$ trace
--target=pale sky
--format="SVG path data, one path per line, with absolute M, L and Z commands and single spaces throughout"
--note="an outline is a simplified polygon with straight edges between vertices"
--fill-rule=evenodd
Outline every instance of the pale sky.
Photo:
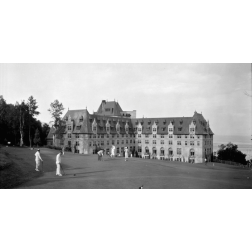
M 211 128 L 216 135 L 236 135 L 251 136 L 251 98 L 245 95 L 246 91 L 251 93 L 251 64 L 245 64 L 61 64 L 0 64 L 0 93 L 9 104 L 17 101 L 26 100 L 32 95 L 37 101 L 41 115 L 37 117 L 40 121 L 48 123 L 52 120 L 48 111 L 51 102 L 57 99 L 62 102 L 66 113 L 67 109 L 83 109 L 87 107 L 90 114 L 97 110 L 102 100 L 117 100 L 123 110 L 137 110 L 137 117 L 186 117 L 193 116 L 194 111 L 201 112 L 207 121 L 209 120 Z

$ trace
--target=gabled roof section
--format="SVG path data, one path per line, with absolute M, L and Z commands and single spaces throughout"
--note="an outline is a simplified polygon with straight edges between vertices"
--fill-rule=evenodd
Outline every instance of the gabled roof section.
M 53 139 L 53 134 L 55 134 L 56 129 L 53 127 L 51 127 L 49 132 L 47 136 L 47 139 Z
M 120 116 L 123 111 L 120 106 L 118 102 L 112 101 L 107 101 L 103 100 L 96 113 L 98 115 L 116 116 Z
M 193 120 L 197 121 L 196 122 L 196 134 L 208 134 L 212 135 L 214 134 L 211 129 L 208 125 L 207 121 L 205 119 L 202 114 L 200 114 L 195 111 L 194 115 L 193 116 Z

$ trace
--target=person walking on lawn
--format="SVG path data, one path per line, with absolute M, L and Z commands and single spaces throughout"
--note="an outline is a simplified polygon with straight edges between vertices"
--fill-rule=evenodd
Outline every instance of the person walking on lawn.
M 125 147 L 124 152 L 125 150 L 125 161 L 127 161 L 129 156 L 129 152 L 128 147 Z
M 103 154 L 103 150 L 102 149 L 97 152 L 98 156 L 98 161 L 102 161 L 103 159 L 102 158 Z
M 61 171 L 61 155 L 63 154 L 61 150 L 57 155 L 56 158 L 56 167 L 57 165 L 56 172 L 56 176 L 62 176 Z
M 38 149 L 35 154 L 35 160 L 36 166 L 35 171 L 39 171 L 39 167 L 41 162 L 43 162 L 43 161 L 40 155 L 40 149 Z

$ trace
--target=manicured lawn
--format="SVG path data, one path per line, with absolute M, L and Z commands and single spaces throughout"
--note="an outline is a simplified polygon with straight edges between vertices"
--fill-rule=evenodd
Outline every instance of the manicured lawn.
M 16 158 L 16 162 L 20 164 L 22 172 L 29 174 L 29 181 L 17 186 L 17 188 L 66 188 L 95 188 L 100 189 L 111 188 L 118 188 L 136 189 L 143 184 L 145 189 L 163 188 L 161 189 L 175 188 L 181 188 L 185 189 L 192 188 L 197 188 L 202 189 L 207 188 L 211 189 L 252 188 L 252 171 L 247 169 L 221 164 L 214 164 L 209 163 L 207 166 L 203 164 L 193 164 L 155 160 L 148 160 L 137 158 L 130 158 L 126 163 L 123 158 L 110 159 L 110 157 L 105 156 L 104 161 L 98 161 L 96 155 L 84 155 L 74 154 L 67 152 L 62 157 L 62 161 L 66 174 L 65 176 L 59 177 L 55 175 L 56 168 L 55 159 L 58 151 L 44 148 L 41 149 L 41 156 L 44 161 L 44 173 L 39 173 L 35 171 L 35 150 L 31 150 L 27 148 L 5 148 L 10 154 Z

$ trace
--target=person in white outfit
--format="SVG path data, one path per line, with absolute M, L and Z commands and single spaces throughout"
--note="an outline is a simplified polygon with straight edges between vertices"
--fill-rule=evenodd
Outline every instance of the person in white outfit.
M 35 171 L 39 171 L 39 167 L 41 162 L 43 162 L 43 161 L 40 155 L 40 150 L 38 149 L 35 154 L 35 160 L 36 166 Z
M 56 167 L 57 165 L 56 171 L 56 175 L 61 176 L 62 176 L 61 171 L 61 159 L 62 151 L 60 151 L 56 157 Z
M 129 152 L 128 147 L 125 147 L 124 151 L 125 153 L 125 161 L 127 161 L 129 156 Z
M 111 158 L 114 157 L 115 157 L 115 147 L 116 146 L 112 145 L 111 152 Z

